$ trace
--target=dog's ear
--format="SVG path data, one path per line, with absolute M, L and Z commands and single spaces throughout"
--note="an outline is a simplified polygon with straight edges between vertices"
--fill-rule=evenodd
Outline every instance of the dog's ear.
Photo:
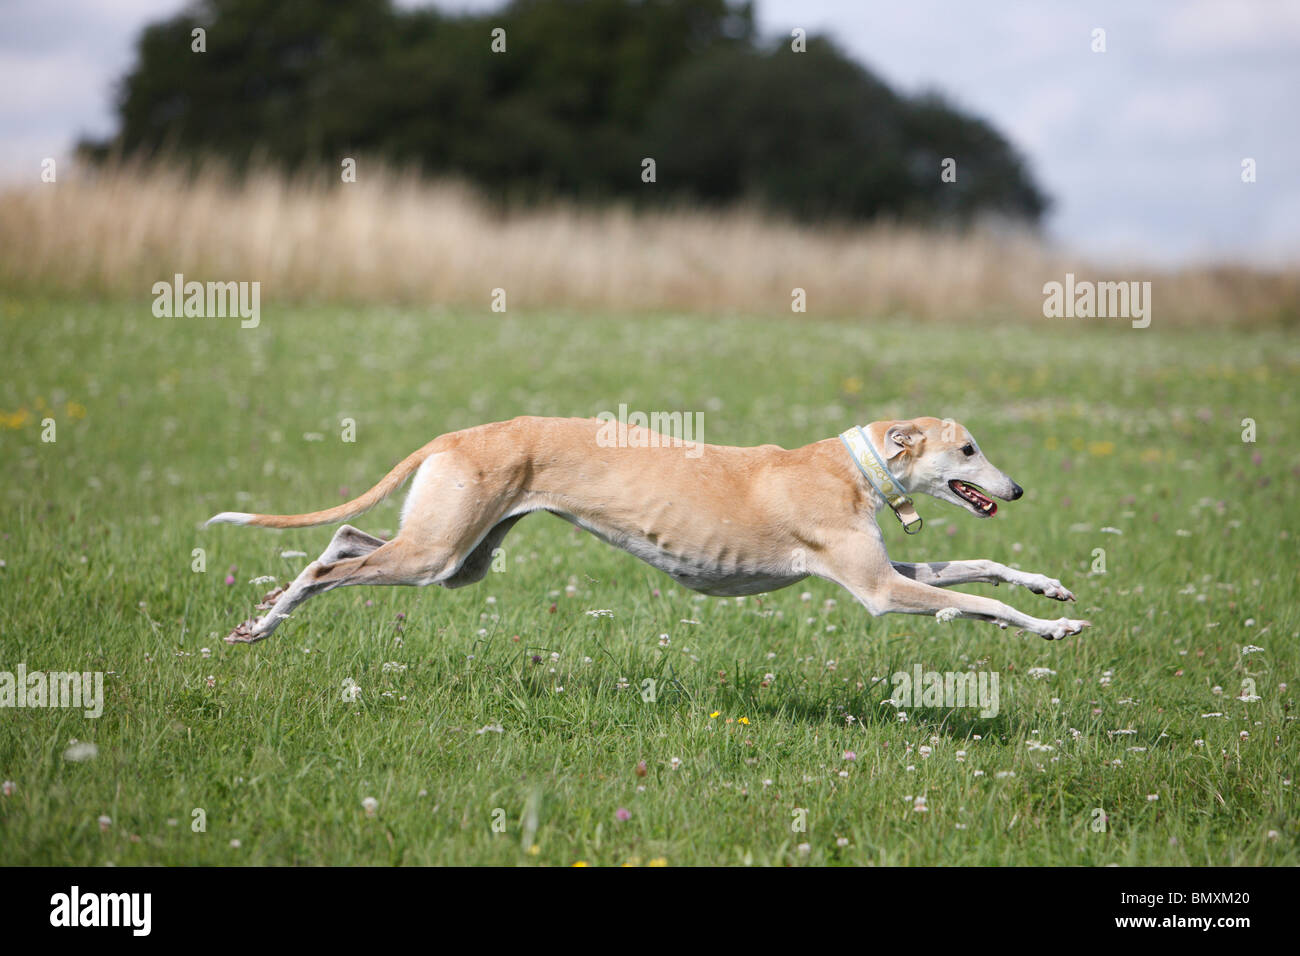
M 905 451 L 915 453 L 925 438 L 922 433 L 912 422 L 899 422 L 889 427 L 885 433 L 884 449 L 885 457 L 890 460 L 894 459 Z

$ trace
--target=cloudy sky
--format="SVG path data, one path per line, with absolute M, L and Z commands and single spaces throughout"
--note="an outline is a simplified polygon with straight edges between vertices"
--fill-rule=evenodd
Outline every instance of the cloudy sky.
M 1032 172 L 1056 202 L 1047 227 L 1062 244 L 1100 258 L 1133 256 L 1165 265 L 1224 259 L 1256 264 L 1300 263 L 1300 3 L 1283 0 L 1101 0 L 1074 3 L 1033 0 L 909 0 L 905 3 L 870 0 L 756 0 L 760 27 L 771 36 L 787 35 L 793 26 L 832 35 L 859 60 L 904 92 L 934 90 L 991 121 L 1027 156 Z M 111 87 L 132 63 L 134 39 L 144 24 L 182 9 L 184 0 L 0 0 L 0 179 L 36 177 L 42 157 L 65 157 L 78 135 L 112 132 Z M 447 9 L 491 9 L 494 0 L 443 0 Z M 1241 163 L 1246 157 L 1256 160 L 1257 183 L 1241 183 Z M 1093 30 L 1105 29 L 1106 52 L 1092 53 Z

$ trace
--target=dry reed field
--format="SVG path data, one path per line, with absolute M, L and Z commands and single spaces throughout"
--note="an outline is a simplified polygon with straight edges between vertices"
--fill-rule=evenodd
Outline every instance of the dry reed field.
M 646 211 L 617 206 L 561 204 L 503 209 L 461 184 L 435 181 L 363 161 L 355 184 L 319 175 L 289 176 L 264 169 L 238 178 L 210 164 L 190 173 L 175 166 L 134 164 L 63 171 L 59 182 L 0 189 L 0 281 L 15 289 L 139 298 L 177 272 L 204 279 L 260 281 L 268 302 L 381 303 L 485 307 L 494 289 L 506 289 L 510 309 L 569 309 L 577 311 L 790 314 L 793 289 L 805 289 L 809 316 L 830 318 L 894 315 L 920 319 L 1043 320 L 1043 285 L 1072 271 L 1079 279 L 1151 281 L 1158 324 L 1292 324 L 1300 312 L 1300 270 L 1260 271 L 1234 266 L 1168 271 L 1132 264 L 1092 265 L 1029 234 L 992 228 L 960 232 L 885 224 L 868 226 L 798 225 L 750 209 Z

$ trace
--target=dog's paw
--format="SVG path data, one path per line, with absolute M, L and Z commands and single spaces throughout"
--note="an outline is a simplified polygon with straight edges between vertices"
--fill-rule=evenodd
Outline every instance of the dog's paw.
M 252 643 L 262 639 L 254 633 L 256 626 L 260 623 L 261 619 L 250 618 L 240 624 L 228 635 L 223 639 L 227 643 Z
M 1091 622 L 1083 620 L 1075 620 L 1063 618 L 1047 622 L 1047 626 L 1039 632 L 1041 637 L 1047 640 L 1059 640 L 1075 634 L 1081 633 L 1083 629 L 1091 626 Z
M 1075 601 L 1075 596 L 1058 580 L 1049 578 L 1043 575 L 1035 575 L 1024 585 L 1034 593 L 1060 601 Z
M 267 593 L 255 607 L 257 610 L 267 610 L 274 606 L 276 600 L 287 590 L 288 584 L 282 584 L 271 591 Z

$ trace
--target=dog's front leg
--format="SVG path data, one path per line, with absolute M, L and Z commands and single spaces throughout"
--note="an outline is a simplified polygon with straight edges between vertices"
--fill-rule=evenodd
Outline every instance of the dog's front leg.
M 1052 620 L 1034 618 L 998 600 L 957 591 L 948 591 L 900 574 L 888 558 L 880 532 L 874 523 L 828 537 L 825 548 L 818 555 L 819 565 L 813 573 L 843 586 L 874 616 L 890 613 L 935 615 L 942 611 L 952 611 L 956 617 L 988 621 L 999 625 L 1027 630 L 1051 640 L 1079 633 L 1090 622 L 1063 618 Z
M 849 586 L 849 590 L 875 615 L 893 613 L 936 615 L 942 611 L 955 611 L 955 617 L 988 621 L 1003 627 L 1010 626 L 1030 631 L 1049 640 L 1057 640 L 1082 631 L 1091 622 L 1062 618 L 1053 620 L 1034 618 L 1000 601 L 981 596 L 943 590 L 893 573 L 869 586 Z
M 894 569 L 904 577 L 937 587 L 944 588 L 959 584 L 974 583 L 1007 583 L 1023 587 L 1037 594 L 1062 601 L 1074 601 L 1075 597 L 1060 581 L 1043 575 L 1020 571 L 990 560 L 978 559 L 916 564 L 900 562 L 892 562 Z

